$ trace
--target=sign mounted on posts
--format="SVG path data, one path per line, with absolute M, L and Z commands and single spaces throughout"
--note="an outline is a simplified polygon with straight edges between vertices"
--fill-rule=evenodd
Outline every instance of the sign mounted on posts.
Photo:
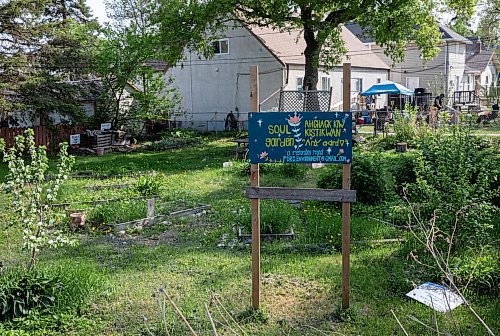
M 263 112 L 261 113 L 250 113 L 249 118 L 249 156 L 251 163 L 274 163 L 278 162 L 289 163 L 352 163 L 352 112 L 302 112 L 298 113 L 282 112 Z

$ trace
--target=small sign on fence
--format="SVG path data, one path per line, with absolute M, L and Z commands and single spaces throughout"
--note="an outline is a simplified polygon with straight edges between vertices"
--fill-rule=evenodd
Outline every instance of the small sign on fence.
M 110 123 L 101 123 L 101 127 L 100 130 L 102 131 L 106 131 L 111 129 L 112 128 L 112 124 Z
M 272 163 L 276 162 L 291 163 L 350 163 L 352 159 L 352 112 L 305 112 L 301 113 L 277 112 L 264 112 L 262 113 L 250 113 L 249 118 L 249 129 L 250 159 L 251 163 Z
M 80 139 L 80 134 L 72 134 L 74 135 L 70 135 L 70 145 L 79 145 L 81 140 Z

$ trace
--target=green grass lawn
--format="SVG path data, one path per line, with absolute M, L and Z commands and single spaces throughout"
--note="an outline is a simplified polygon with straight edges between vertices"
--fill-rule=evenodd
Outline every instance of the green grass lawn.
M 26 334 L 11 333 L 7 335 L 160 335 L 147 332 L 143 317 L 148 319 L 148 328 L 155 329 L 162 314 L 160 288 L 165 288 L 199 335 L 210 335 L 211 329 L 205 306 L 215 293 L 237 323 L 233 323 L 220 305 L 209 305 L 220 335 L 234 335 L 233 328 L 240 335 L 400 335 L 401 331 L 392 315 L 393 310 L 411 335 L 435 335 L 429 328 L 415 322 L 414 318 L 434 328 L 436 319 L 441 330 L 448 330 L 454 335 L 485 335 L 484 331 L 466 308 L 459 307 L 450 314 L 436 314 L 429 308 L 404 296 L 413 286 L 408 276 L 413 270 L 405 267 L 406 257 L 402 244 L 354 244 L 352 248 L 351 309 L 346 312 L 340 311 L 341 295 L 340 212 L 336 206 L 304 203 L 301 211 L 291 208 L 303 221 L 296 229 L 299 238 L 291 242 L 264 243 L 262 247 L 262 315 L 250 311 L 251 289 L 251 251 L 249 246 L 239 245 L 233 248 L 217 248 L 223 233 L 232 234 L 231 227 L 246 218 L 241 212 L 248 211 L 249 202 L 244 195 L 244 188 L 249 184 L 244 163 L 237 161 L 232 169 L 224 170 L 221 163 L 234 159 L 234 145 L 225 139 L 212 139 L 204 145 L 156 153 L 138 152 L 127 154 L 112 154 L 101 157 L 79 157 L 76 162 L 75 171 L 92 171 L 98 174 L 143 174 L 155 172 L 161 183 L 159 199 L 170 211 L 205 203 L 212 207 L 206 216 L 173 219 L 154 227 L 131 231 L 124 237 L 110 236 L 104 233 L 82 232 L 76 235 L 80 245 L 42 253 L 40 267 L 57 267 L 61 265 L 87 265 L 106 279 L 105 289 L 94 302 L 77 316 L 46 323 L 46 330 L 25 323 Z M 128 220 L 140 218 L 146 210 L 129 199 L 140 195 L 134 187 L 137 176 L 101 180 L 96 178 L 72 179 L 61 189 L 60 202 L 72 202 L 110 198 L 123 198 L 127 208 L 134 209 L 122 214 L 117 205 L 101 211 L 114 211 L 117 220 L 124 216 Z M 352 241 L 388 238 L 406 238 L 406 233 L 374 218 L 369 218 L 354 211 L 352 222 Z M 286 177 L 272 170 L 262 175 L 261 185 L 314 187 L 321 171 L 308 168 L 301 178 Z M 20 261 L 20 233 L 13 227 L 0 231 L 0 255 L 7 267 Z M 471 293 L 471 304 L 494 330 L 499 330 L 500 299 Z M 164 312 L 170 335 L 189 335 L 168 303 Z M 309 244 L 307 237 L 322 233 L 310 218 L 332 225 L 324 244 Z M 0 224 L 7 224 L 9 216 L 8 196 L 0 192 Z M 131 187 L 120 189 L 109 188 L 94 190 L 88 186 L 132 183 Z M 0 164 L 0 174 L 5 176 L 5 168 Z M 93 206 L 84 206 L 87 211 L 92 211 Z

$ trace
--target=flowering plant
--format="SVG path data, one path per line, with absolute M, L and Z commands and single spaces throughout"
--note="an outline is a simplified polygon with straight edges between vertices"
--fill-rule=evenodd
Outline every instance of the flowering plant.
M 3 161 L 7 163 L 9 172 L 4 183 L 4 189 L 12 194 L 13 198 L 11 205 L 16 215 L 12 224 L 19 225 L 23 228 L 23 248 L 31 253 L 27 265 L 29 272 L 33 269 L 38 252 L 44 247 L 55 247 L 75 243 L 62 234 L 60 230 L 55 230 L 55 223 L 51 211 L 51 205 L 56 199 L 62 182 L 67 179 L 74 162 L 74 157 L 68 155 L 67 151 L 68 147 L 67 143 L 60 144 L 60 152 L 56 178 L 49 182 L 45 182 L 45 174 L 48 168 L 48 161 L 45 146 L 36 147 L 34 139 L 34 133 L 32 129 L 28 129 L 21 135 L 16 136 L 14 146 L 7 150 L 4 143 L 0 143 L 0 149 L 4 155 Z M 30 158 L 25 159 L 25 152 Z

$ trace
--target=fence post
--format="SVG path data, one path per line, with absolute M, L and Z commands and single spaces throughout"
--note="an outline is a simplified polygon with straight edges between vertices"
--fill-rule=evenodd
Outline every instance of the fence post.
M 251 199 L 251 210 L 252 232 L 252 309 L 260 309 L 260 199 Z M 250 113 L 257 113 L 259 106 L 259 83 L 258 66 L 251 66 L 250 73 Z M 251 164 L 251 173 L 250 180 L 252 187 L 258 187 L 260 183 L 259 164 Z

